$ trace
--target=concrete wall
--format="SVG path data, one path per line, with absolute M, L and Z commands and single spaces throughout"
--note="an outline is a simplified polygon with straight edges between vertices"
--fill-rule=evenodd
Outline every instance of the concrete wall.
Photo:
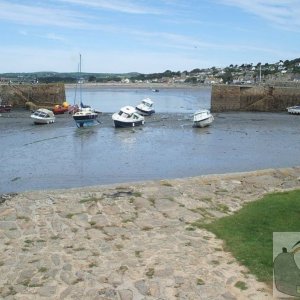
M 32 102 L 38 107 L 42 106 L 45 107 L 53 107 L 54 104 L 62 104 L 66 98 L 65 93 L 65 89 L 64 84 L 30 84 L 16 85 L 10 84 L 12 85 L 0 85 L 0 96 L 3 101 L 16 107 L 25 107 L 27 102 Z
M 287 106 L 300 105 L 300 88 L 298 87 L 273 86 L 265 85 L 255 86 L 231 85 L 212 85 L 211 104 L 211 108 L 212 112 L 237 111 L 256 111 L 275 112 L 286 111 Z

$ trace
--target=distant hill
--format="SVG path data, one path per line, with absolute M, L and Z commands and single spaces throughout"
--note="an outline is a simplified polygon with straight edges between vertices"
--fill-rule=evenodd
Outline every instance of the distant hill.
M 199 83 L 215 83 L 220 82 L 224 83 L 245 82 L 255 82 L 259 79 L 263 78 L 267 79 L 272 77 L 272 80 L 280 75 L 284 74 L 289 75 L 289 80 L 294 80 L 300 78 L 300 57 L 292 60 L 281 60 L 275 63 L 271 63 L 243 64 L 239 66 L 232 64 L 224 68 L 218 68 L 214 67 L 202 69 L 196 68 L 190 71 L 176 72 L 168 70 L 161 73 L 157 73 L 145 74 L 136 72 L 122 73 L 98 73 L 82 72 L 79 79 L 78 72 L 57 72 L 49 71 L 26 73 L 4 73 L 0 74 L 0 80 L 5 82 L 20 83 L 54 83 L 58 82 L 63 83 L 75 83 L 81 80 L 88 82 L 97 82 L 101 83 L 110 82 L 125 82 L 129 80 L 135 82 L 166 82 L 171 80 L 181 82 L 186 82 L 194 84 Z

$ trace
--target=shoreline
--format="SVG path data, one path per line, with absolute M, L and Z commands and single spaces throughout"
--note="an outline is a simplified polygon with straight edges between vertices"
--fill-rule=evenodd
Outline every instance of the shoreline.
M 180 179 L 173 179 L 93 186 L 69 189 L 30 191 L 17 194 L 7 195 L 0 206 L 1 257 L 0 294 L 3 299 L 10 299 L 12 294 L 19 298 L 44 297 L 59 299 L 78 297 L 82 299 L 93 299 L 102 295 L 109 299 L 176 299 L 273 299 L 270 287 L 260 282 L 229 253 L 225 251 L 223 242 L 206 230 L 200 229 L 189 230 L 190 224 L 198 220 L 207 221 L 234 213 L 246 203 L 260 199 L 264 195 L 271 192 L 281 192 L 300 188 L 300 167 L 294 167 L 191 177 Z M 245 282 L 247 288 L 242 290 L 236 287 L 236 282 Z

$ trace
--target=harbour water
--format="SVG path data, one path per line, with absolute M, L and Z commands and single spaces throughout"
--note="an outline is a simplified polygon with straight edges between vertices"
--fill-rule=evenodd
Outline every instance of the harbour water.
M 299 132 L 300 124 L 300 117 L 282 113 L 223 113 L 215 114 L 215 120 L 211 127 L 203 128 L 192 128 L 192 114 L 197 108 L 210 108 L 210 89 L 161 89 L 158 94 L 146 89 L 83 89 L 84 102 L 103 112 L 99 119 L 101 124 L 88 128 L 77 128 L 74 121 L 70 115 L 58 115 L 54 124 L 42 126 L 34 126 L 30 117 L 30 112 L 15 110 L 0 117 L 0 171 L 0 193 L 63 188 L 158 179 L 164 179 L 233 172 L 247 171 L 269 168 L 300 166 L 299 152 L 300 146 Z M 115 129 L 110 115 L 124 105 L 137 105 L 143 97 L 150 97 L 155 103 L 156 114 L 146 118 L 145 125 L 132 129 Z M 74 90 L 67 90 L 67 100 L 71 103 L 74 96 Z

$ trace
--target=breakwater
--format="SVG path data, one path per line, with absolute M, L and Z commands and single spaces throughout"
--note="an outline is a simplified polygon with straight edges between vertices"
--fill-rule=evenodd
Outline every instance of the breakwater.
M 285 86 L 261 85 L 257 86 L 235 85 L 212 85 L 211 102 L 211 108 L 212 112 L 239 111 L 251 111 L 274 112 L 286 111 L 287 107 L 300 104 L 300 88 L 297 86 L 291 87 Z
M 37 106 L 51 107 L 55 104 L 60 104 L 64 102 L 66 98 L 65 95 L 65 88 L 64 84 L 56 83 L 54 84 L 20 84 L 0 85 L 0 96 L 3 102 L 10 104 L 14 107 L 24 108 L 28 102 L 35 104 Z

